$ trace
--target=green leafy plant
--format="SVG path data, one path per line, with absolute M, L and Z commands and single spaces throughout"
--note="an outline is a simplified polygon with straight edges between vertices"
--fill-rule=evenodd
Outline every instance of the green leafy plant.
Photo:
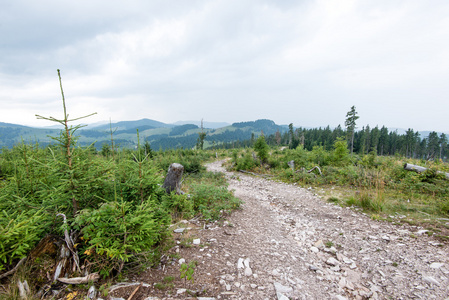
M 193 277 L 195 269 L 197 265 L 197 263 L 196 261 L 192 261 L 187 264 L 185 263 L 181 264 L 180 271 L 180 277 L 181 279 L 185 279 L 185 281 L 191 281 L 193 284 L 194 282 L 194 277 Z

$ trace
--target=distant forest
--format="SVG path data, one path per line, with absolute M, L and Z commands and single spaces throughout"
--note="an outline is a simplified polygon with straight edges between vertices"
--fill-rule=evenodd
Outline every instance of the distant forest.
M 354 137 L 354 153 L 363 154 L 367 154 L 373 151 L 379 155 L 400 155 L 406 157 L 430 160 L 439 158 L 446 159 L 449 154 L 448 139 L 444 133 L 439 134 L 434 131 L 430 132 L 428 136 L 422 138 L 419 132 L 412 129 L 408 129 L 405 134 L 400 134 L 396 131 L 390 131 L 384 126 L 379 129 L 378 126 L 372 128 L 368 125 L 360 130 L 355 132 Z M 268 144 L 272 146 L 287 146 L 290 148 L 295 148 L 301 146 L 308 150 L 312 150 L 315 147 L 322 147 L 326 150 L 332 150 L 334 144 L 337 139 L 349 139 L 347 132 L 339 126 L 332 130 L 329 126 L 322 128 L 315 128 L 311 129 L 301 128 L 294 129 L 290 123 L 289 131 L 282 133 L 278 131 L 274 134 L 268 135 L 265 138 Z M 255 141 L 254 136 L 249 140 L 230 142 L 220 146 L 226 148 L 251 147 Z

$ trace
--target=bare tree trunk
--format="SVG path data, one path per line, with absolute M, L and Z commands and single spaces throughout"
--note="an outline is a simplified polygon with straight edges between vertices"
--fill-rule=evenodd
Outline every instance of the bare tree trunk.
M 185 193 L 181 191 L 181 181 L 184 168 L 181 164 L 176 163 L 172 163 L 169 168 L 167 175 L 164 182 L 163 187 L 169 195 L 172 191 L 174 191 L 178 194 L 183 194 Z

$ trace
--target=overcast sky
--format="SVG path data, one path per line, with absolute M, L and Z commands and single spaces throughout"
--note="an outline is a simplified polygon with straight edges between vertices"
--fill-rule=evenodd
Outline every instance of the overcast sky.
M 39 126 L 53 125 L 35 118 L 35 114 L 62 118 L 62 105 L 57 70 L 61 70 L 64 91 L 70 116 L 78 117 L 95 112 L 99 113 L 85 121 L 91 123 L 103 120 L 134 120 L 146 118 L 168 123 L 184 120 L 200 120 L 231 123 L 266 118 L 281 124 L 293 123 L 295 127 L 344 126 L 346 114 L 354 104 L 360 117 L 357 124 L 360 128 L 365 125 L 449 132 L 449 1 L 443 0 L 302 1 L 272 0 L 248 1 L 243 0 L 203 1 L 111 0 L 107 1 L 89 0 L 68 1 L 34 0 L 3 0 L 0 6 L 0 122 Z

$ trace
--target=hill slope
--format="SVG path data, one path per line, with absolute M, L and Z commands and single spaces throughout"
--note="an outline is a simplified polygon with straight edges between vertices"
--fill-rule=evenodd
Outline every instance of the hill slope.
M 92 127 L 84 127 L 76 132 L 79 146 L 95 145 L 97 149 L 101 149 L 103 144 L 111 144 L 111 128 L 113 134 L 114 144 L 123 147 L 137 147 L 137 131 L 139 132 L 140 140 L 150 142 L 152 148 L 156 150 L 174 148 L 194 148 L 197 142 L 198 136 L 202 129 L 195 124 L 185 124 L 177 126 L 172 124 L 168 124 L 148 119 L 143 119 L 134 121 L 122 121 L 109 124 L 104 124 Z M 203 129 L 206 134 L 205 143 L 205 147 L 238 141 L 250 140 L 252 136 L 257 137 L 262 132 L 266 135 L 270 135 L 278 131 L 285 132 L 287 127 L 276 125 L 272 120 L 258 120 L 254 121 L 241 122 L 226 126 L 212 129 Z M 40 128 L 33 128 L 20 125 L 5 123 L 0 123 L 0 147 L 5 147 L 10 148 L 14 145 L 22 141 L 27 142 L 36 142 L 43 146 L 53 142 L 51 138 L 60 135 L 60 129 Z

